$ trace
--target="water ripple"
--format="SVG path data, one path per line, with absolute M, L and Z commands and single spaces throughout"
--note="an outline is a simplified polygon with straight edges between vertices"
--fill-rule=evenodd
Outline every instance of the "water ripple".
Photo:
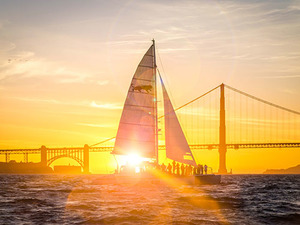
M 300 175 L 240 175 L 224 176 L 222 184 L 198 186 L 184 185 L 170 186 L 163 184 L 141 184 L 131 185 L 101 184 L 98 176 L 27 175 L 0 175 L 0 224 L 300 224 Z

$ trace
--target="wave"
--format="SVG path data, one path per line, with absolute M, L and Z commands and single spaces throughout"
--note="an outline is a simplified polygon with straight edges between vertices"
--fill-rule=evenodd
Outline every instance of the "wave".
M 1 177 L 0 200 L 0 224 L 113 224 L 218 224 L 222 224 L 221 216 L 230 224 L 297 224 L 300 220 L 299 186 L 300 176 L 287 177 L 283 176 L 237 176 L 226 176 L 223 184 L 214 186 L 182 186 L 175 189 L 166 186 L 154 185 L 141 186 L 104 185 L 92 185 L 95 178 L 87 176 L 79 178 L 75 177 L 49 176 L 11 176 Z M 215 211 L 223 214 L 219 217 L 215 215 Z
M 20 199 L 15 199 L 13 203 L 18 204 L 16 205 L 21 206 L 23 204 L 32 206 L 41 205 L 53 206 L 53 203 L 50 202 L 46 200 L 42 200 L 35 198 L 22 198 Z

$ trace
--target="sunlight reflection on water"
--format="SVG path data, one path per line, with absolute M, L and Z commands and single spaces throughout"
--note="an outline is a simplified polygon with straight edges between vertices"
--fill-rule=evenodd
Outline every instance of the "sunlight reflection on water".
M 300 220 L 300 175 L 243 175 L 223 176 L 222 185 L 206 185 L 200 186 L 180 184 L 153 183 L 139 183 L 127 185 L 113 184 L 101 184 L 100 176 L 95 175 L 87 176 L 39 175 L 0 175 L 0 224 L 51 224 L 55 223 L 64 224 L 76 224 L 80 223 L 95 224 L 214 224 L 275 224 L 279 223 L 290 224 L 297 224 Z

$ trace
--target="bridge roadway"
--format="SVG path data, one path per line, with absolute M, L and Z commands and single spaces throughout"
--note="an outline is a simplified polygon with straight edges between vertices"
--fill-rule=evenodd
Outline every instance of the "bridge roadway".
M 229 149 L 239 149 L 260 148 L 300 148 L 300 142 L 295 142 L 297 143 L 250 143 L 230 144 L 226 144 L 226 148 Z M 0 155 L 3 154 L 38 154 L 42 153 L 40 148 L 38 149 L 0 149 Z M 208 149 L 208 150 L 217 149 L 219 148 L 219 144 L 197 144 L 193 145 L 190 145 L 191 150 Z M 113 150 L 113 146 L 104 146 L 102 147 L 89 147 L 89 151 L 92 152 L 108 152 Z M 65 150 L 72 151 L 84 150 L 84 147 L 65 147 L 63 148 L 46 148 L 47 150 L 56 151 L 61 151 Z M 166 146 L 162 145 L 160 147 L 159 145 L 159 150 L 164 150 Z

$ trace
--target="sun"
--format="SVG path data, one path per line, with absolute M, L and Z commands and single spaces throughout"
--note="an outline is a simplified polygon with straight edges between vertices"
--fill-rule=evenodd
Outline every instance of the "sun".
M 128 164 L 132 166 L 138 166 L 140 164 L 144 161 L 145 161 L 144 158 L 141 157 L 137 154 L 129 154 L 128 156 L 127 154 L 127 158 L 126 156 Z

